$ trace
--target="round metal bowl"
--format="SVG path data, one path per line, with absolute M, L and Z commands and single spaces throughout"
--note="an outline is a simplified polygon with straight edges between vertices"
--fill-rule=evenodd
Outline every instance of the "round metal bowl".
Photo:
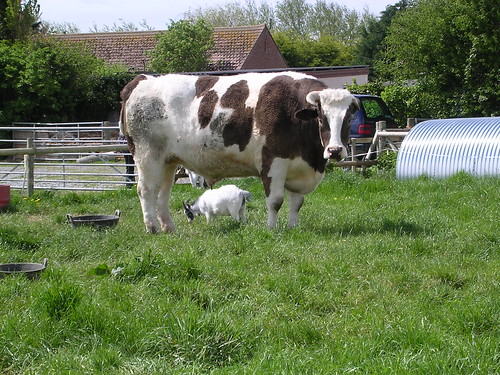
M 92 226 L 98 229 L 110 228 L 116 226 L 121 214 L 120 210 L 116 210 L 114 215 L 93 215 L 77 216 L 73 217 L 72 215 L 68 214 L 67 215 L 68 222 L 75 228 L 82 226 Z
M 7 275 L 12 274 L 18 274 L 22 273 L 26 275 L 30 279 L 35 279 L 39 278 L 41 272 L 47 268 L 48 259 L 45 257 L 43 264 L 35 263 L 14 263 L 0 264 L 0 280 Z

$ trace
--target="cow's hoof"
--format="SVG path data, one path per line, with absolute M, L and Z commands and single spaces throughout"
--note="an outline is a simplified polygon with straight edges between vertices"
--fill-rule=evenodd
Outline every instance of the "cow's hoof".
M 166 233 L 170 233 L 175 232 L 175 227 L 173 226 L 164 226 L 166 227 L 162 227 L 162 231 Z
M 146 224 L 146 232 L 151 234 L 155 234 L 158 233 L 159 229 L 157 225 L 150 225 Z

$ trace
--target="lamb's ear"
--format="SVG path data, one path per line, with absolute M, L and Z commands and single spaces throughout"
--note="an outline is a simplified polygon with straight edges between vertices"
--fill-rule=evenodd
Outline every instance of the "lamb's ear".
M 318 117 L 318 112 L 316 108 L 304 108 L 295 112 L 295 117 L 301 120 L 305 121 L 312 120 Z
M 189 210 L 190 208 L 189 200 L 185 202 L 183 202 L 183 205 L 184 209 Z

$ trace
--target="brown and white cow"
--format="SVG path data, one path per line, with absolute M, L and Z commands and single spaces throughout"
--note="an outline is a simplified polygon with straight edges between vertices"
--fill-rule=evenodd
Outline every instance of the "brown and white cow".
M 293 72 L 279 73 L 250 73 L 227 76 L 164 75 L 158 77 L 139 75 L 122 90 L 121 132 L 126 136 L 138 170 L 138 190 L 147 232 L 174 231 L 168 205 L 177 166 L 182 165 L 186 168 L 204 176 L 209 186 L 226 177 L 259 176 L 263 182 L 268 212 L 268 228 L 276 228 L 277 214 L 283 202 L 286 189 L 289 205 L 289 227 L 294 227 L 298 220 L 298 212 L 303 203 L 304 195 L 313 191 L 323 178 L 327 159 L 340 159 L 347 156 L 346 147 L 350 129 L 349 120 L 358 102 L 347 90 L 331 89 L 314 77 Z

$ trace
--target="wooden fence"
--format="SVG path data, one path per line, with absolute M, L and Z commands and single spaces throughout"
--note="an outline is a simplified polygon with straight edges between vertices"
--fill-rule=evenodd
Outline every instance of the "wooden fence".
M 35 188 L 59 190 L 111 190 L 121 186 L 131 186 L 135 177 L 132 171 L 133 163 L 124 140 L 118 138 L 119 130 L 117 124 L 103 123 L 66 123 L 62 124 L 16 123 L 11 127 L 0 127 L 0 133 L 11 133 L 11 137 L 0 140 L 4 144 L 10 142 L 11 148 L 0 149 L 0 184 L 7 184 L 16 189 L 26 190 L 27 195 L 31 195 Z
M 105 123 L 98 127 L 94 122 L 89 127 L 84 124 L 57 126 L 50 124 L 35 124 L 38 126 L 27 126 L 24 122 L 21 127 L 0 127 L 0 131 L 5 130 L 21 132 L 33 136 L 24 141 L 26 146 L 21 148 L 21 141 L 18 137 L 12 140 L 15 147 L 0 150 L 0 157 L 23 157 L 22 161 L 0 161 L 0 184 L 8 184 L 15 189 L 25 190 L 27 195 L 31 196 L 36 188 L 60 190 L 108 190 L 131 185 L 136 176 L 129 171 L 135 166 L 125 162 L 128 151 L 127 145 L 117 137 L 119 126 Z M 333 166 L 356 169 L 374 165 L 378 162 L 371 159 L 373 155 L 387 149 L 397 150 L 399 141 L 407 134 L 408 129 L 385 129 L 385 122 L 378 122 L 374 138 L 353 138 L 351 147 L 354 151 L 358 143 L 371 143 L 368 152 L 363 155 L 352 154 L 349 160 L 333 162 Z M 49 154 L 51 158 L 41 158 Z M 93 137 L 84 137 L 90 133 Z M 95 133 L 102 134 L 96 137 Z

